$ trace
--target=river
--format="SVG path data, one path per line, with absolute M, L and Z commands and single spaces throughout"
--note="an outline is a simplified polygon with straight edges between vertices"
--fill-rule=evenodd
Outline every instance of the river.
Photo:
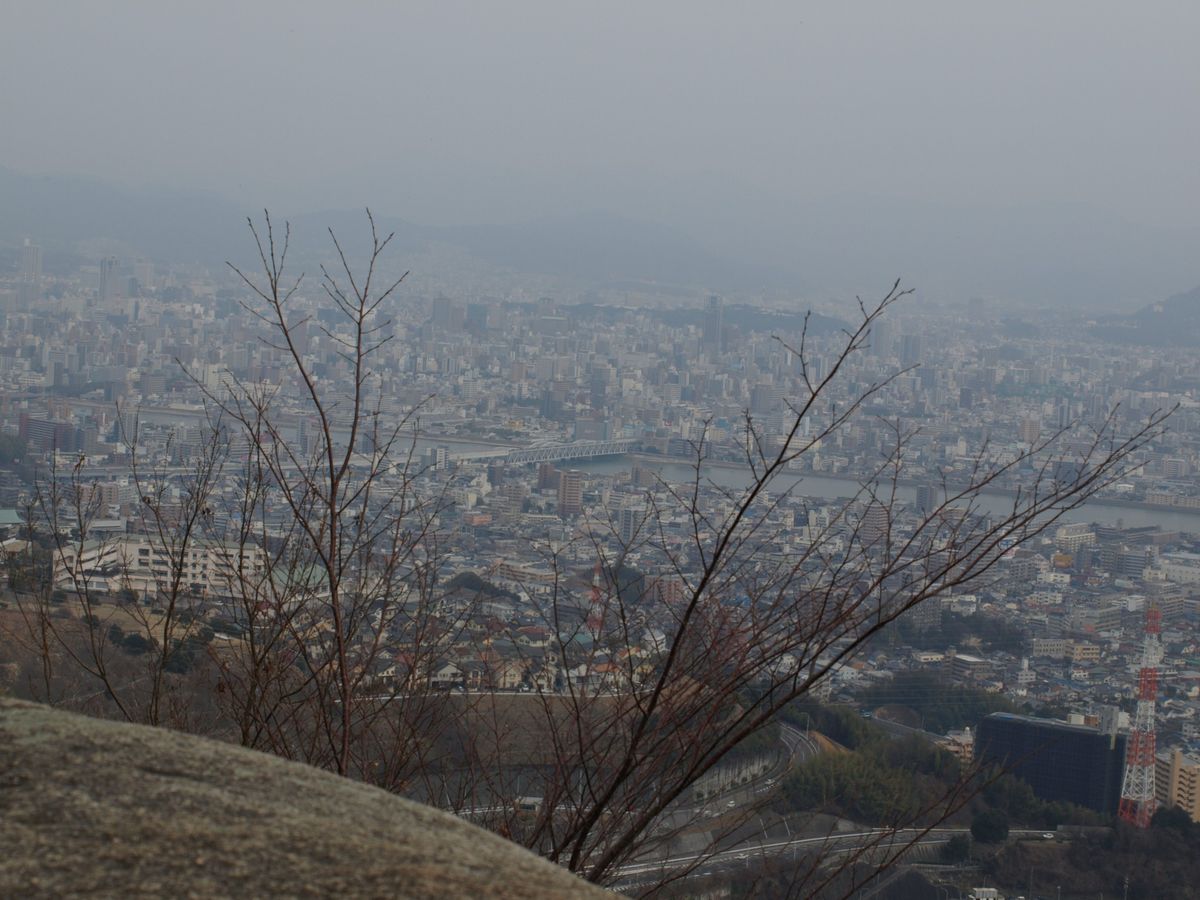
M 1159 526 L 1165 530 L 1200 533 L 1200 513 L 1181 510 L 1168 510 L 1138 505 L 1092 500 L 1066 516 L 1064 522 L 1093 522 L 1111 526 L 1128 527 Z M 797 496 L 826 500 L 851 497 L 857 490 L 858 482 L 851 478 L 812 475 L 784 474 L 777 477 L 773 494 L 799 483 L 795 491 Z M 613 474 L 630 471 L 634 461 L 627 457 L 606 457 L 559 463 L 561 467 L 597 474 Z M 680 483 L 690 481 L 695 473 L 689 465 L 676 462 L 659 461 L 647 456 L 637 456 L 637 464 L 654 470 L 668 482 Z M 729 465 L 704 466 L 704 475 L 714 483 L 726 487 L 745 487 L 751 478 L 745 470 Z M 1002 515 L 1011 509 L 1011 495 L 999 491 L 981 494 L 978 505 L 986 511 Z M 904 502 L 914 502 L 916 491 L 914 487 L 901 485 L 897 489 L 897 497 Z

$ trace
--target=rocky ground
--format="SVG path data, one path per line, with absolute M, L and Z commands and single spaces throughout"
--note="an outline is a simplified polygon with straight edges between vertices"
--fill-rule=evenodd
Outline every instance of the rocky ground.
M 311 768 L 233 746 L 163 730 L 95 720 L 0 697 L 0 892 L 0 896 L 367 896 L 421 898 L 554 898 L 611 896 L 502 839 L 441 812 Z

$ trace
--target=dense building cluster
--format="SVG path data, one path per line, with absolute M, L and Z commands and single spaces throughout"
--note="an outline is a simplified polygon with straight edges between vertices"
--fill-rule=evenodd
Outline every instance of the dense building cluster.
M 1120 434 L 1157 410 L 1177 406 L 1168 431 L 1130 457 L 1121 477 L 1020 549 L 1001 547 L 989 572 L 970 589 L 920 605 L 830 680 L 827 690 L 845 697 L 908 670 L 932 671 L 1053 714 L 1128 728 L 1146 606 L 1162 610 L 1164 655 L 1159 717 L 1166 793 L 1182 791 L 1200 744 L 1200 481 L 1200 362 L 1191 351 L 1114 349 L 1066 313 L 1008 316 L 980 302 L 925 309 L 918 301 L 896 305 L 843 361 L 846 320 L 714 297 L 596 295 L 563 302 L 514 294 L 457 296 L 419 289 L 400 293 L 377 313 L 395 335 L 370 358 L 381 420 L 405 422 L 393 451 L 421 493 L 445 498 L 437 520 L 445 614 L 463 622 L 463 635 L 421 674 L 440 688 L 508 690 L 621 687 L 651 669 L 668 629 L 660 619 L 685 595 L 696 521 L 672 487 L 700 475 L 695 500 L 716 521 L 733 507 L 727 490 L 745 484 L 747 448 L 770 455 L 791 435 L 814 441 L 754 509 L 770 538 L 752 548 L 760 568 L 819 547 L 829 555 L 916 527 L 981 468 L 1001 473 L 964 516 L 998 515 L 1016 493 L 1064 474 L 1022 462 L 1031 449 L 1057 438 L 1056 466 L 1069 468 L 1087 453 L 1097 423 L 1111 419 Z M 16 273 L 0 283 L 0 425 L 6 440 L 0 506 L 27 510 L 39 484 L 72 471 L 98 492 L 89 545 L 55 560 L 60 588 L 80 574 L 148 594 L 159 586 L 153 535 L 138 534 L 142 497 L 135 471 L 184 472 L 211 449 L 215 399 L 232 386 L 271 393 L 284 438 L 302 455 L 315 449 L 320 431 L 288 354 L 262 337 L 262 323 L 246 310 L 247 292 L 233 276 L 113 259 L 50 273 L 36 245 L 24 246 Z M 294 297 L 292 339 L 312 376 L 335 392 L 354 376 L 342 347 L 348 325 L 315 288 Z M 572 645 L 602 644 L 605 627 L 595 597 L 621 584 L 647 601 L 620 659 L 589 651 L 586 665 L 553 650 L 562 640 L 543 614 L 546 598 L 570 596 Z M 217 536 L 190 560 L 189 578 L 219 621 L 229 552 Z M 209 524 L 215 535 L 236 524 L 238 461 L 247 458 L 246 436 L 232 429 L 226 436 L 227 475 L 215 490 Z M 898 474 L 894 504 L 873 503 L 858 487 Z M 1008 642 L 954 626 L 981 616 L 1005 624 Z M 837 370 L 818 404 L 796 419 L 808 396 Z M 279 506 L 264 524 L 280 532 L 289 511 Z M 824 435 L 847 406 L 858 403 L 859 413 Z M 381 682 L 399 672 L 395 656 L 380 663 Z M 345 421 L 328 424 L 336 441 L 348 440 Z M 9 513 L 11 537 L 19 536 L 21 516 Z

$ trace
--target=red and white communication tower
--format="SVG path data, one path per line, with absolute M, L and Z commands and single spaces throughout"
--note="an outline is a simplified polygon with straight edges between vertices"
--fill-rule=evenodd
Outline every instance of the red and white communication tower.
M 1138 697 L 1134 724 L 1129 739 L 1119 812 L 1120 818 L 1139 828 L 1147 828 L 1155 811 L 1155 755 L 1156 751 L 1155 708 L 1159 676 L 1158 666 L 1161 659 L 1161 611 L 1153 606 L 1149 606 L 1146 613 L 1142 661 L 1138 679 Z

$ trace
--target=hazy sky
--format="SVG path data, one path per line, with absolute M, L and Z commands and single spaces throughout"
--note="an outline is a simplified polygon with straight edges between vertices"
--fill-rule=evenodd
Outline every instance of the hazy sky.
M 849 220 L 912 203 L 972 219 L 988 211 L 1068 207 L 1157 230 L 1200 226 L 1200 2 L 1030 2 L 840 2 L 453 3 L 152 2 L 54 3 L 7 0 L 0 32 L 0 164 L 25 172 L 66 172 L 141 183 L 201 187 L 285 209 L 372 205 L 419 222 L 504 222 L 598 207 L 686 227 L 697 234 L 771 256 L 833 206 Z

